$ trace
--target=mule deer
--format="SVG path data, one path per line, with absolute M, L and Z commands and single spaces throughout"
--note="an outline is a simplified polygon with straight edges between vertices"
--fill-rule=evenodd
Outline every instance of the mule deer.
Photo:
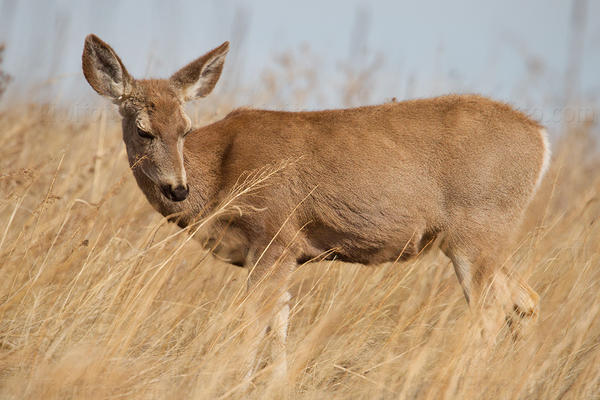
M 164 216 L 174 216 L 182 228 L 217 205 L 245 173 L 288 160 L 299 160 L 272 177 L 273 183 L 248 194 L 244 201 L 255 211 L 223 216 L 214 223 L 213 251 L 250 270 L 247 287 L 251 288 L 262 280 L 278 294 L 281 303 L 273 318 L 259 320 L 258 326 L 273 325 L 279 343 L 285 343 L 288 315 L 286 283 L 294 266 L 326 254 L 338 260 L 367 264 L 377 264 L 416 256 L 435 239 L 451 261 L 468 303 L 485 311 L 493 308 L 524 317 L 537 314 L 538 295 L 503 266 L 505 252 L 512 235 L 549 164 L 550 151 L 544 128 L 510 106 L 475 95 L 455 95 L 347 109 L 307 112 L 289 112 L 237 109 L 218 122 L 193 130 L 183 107 L 185 102 L 207 96 L 219 80 L 229 46 L 228 41 L 179 70 L 168 79 L 135 80 L 112 48 L 94 35 L 86 37 L 82 59 L 85 78 L 96 92 L 111 99 L 119 108 L 128 157 L 137 183 L 153 207 Z

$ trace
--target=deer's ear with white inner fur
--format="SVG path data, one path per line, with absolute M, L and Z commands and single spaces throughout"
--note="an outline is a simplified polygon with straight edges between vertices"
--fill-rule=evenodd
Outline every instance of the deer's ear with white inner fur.
M 114 102 L 118 102 L 122 97 L 127 95 L 131 92 L 133 85 L 133 79 L 129 74 L 118 56 L 112 48 L 95 35 L 91 34 L 86 37 L 82 57 L 82 68 L 86 79 L 93 89 L 101 95 L 111 98 Z
M 229 42 L 224 42 L 223 44 L 207 53 L 184 67 L 171 76 L 170 80 L 173 86 L 183 100 L 186 101 L 207 96 L 214 88 L 221 74 L 223 67 L 226 55 L 229 49 Z

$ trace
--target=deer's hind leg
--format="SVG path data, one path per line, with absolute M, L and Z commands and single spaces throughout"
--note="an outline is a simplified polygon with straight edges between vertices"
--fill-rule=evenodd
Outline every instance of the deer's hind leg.
M 467 301 L 481 322 L 483 334 L 493 340 L 507 321 L 515 337 L 520 336 L 520 331 L 524 321 L 537 318 L 539 297 L 536 292 L 521 279 L 516 272 L 509 269 L 507 263 L 506 247 L 508 240 L 497 233 L 486 232 L 485 234 L 459 235 L 449 236 L 442 244 L 442 250 L 451 260 Z

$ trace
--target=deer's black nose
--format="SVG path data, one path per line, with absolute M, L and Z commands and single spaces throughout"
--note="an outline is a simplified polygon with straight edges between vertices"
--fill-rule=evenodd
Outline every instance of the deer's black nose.
M 161 188 L 162 193 L 169 199 L 176 202 L 182 201 L 186 199 L 188 195 L 189 191 L 189 187 L 187 186 L 180 185 L 173 187 L 170 185 L 162 185 Z

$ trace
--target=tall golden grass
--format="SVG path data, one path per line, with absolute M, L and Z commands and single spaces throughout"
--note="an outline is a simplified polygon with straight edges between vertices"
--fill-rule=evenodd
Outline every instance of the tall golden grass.
M 524 221 L 512 259 L 521 273 L 541 296 L 541 316 L 528 335 L 515 343 L 503 332 L 494 346 L 473 342 L 474 321 L 448 260 L 436 250 L 408 263 L 367 267 L 330 261 L 303 265 L 293 276 L 288 356 L 289 366 L 287 382 L 275 381 L 268 363 L 249 380 L 244 375 L 244 358 L 248 350 L 243 309 L 246 272 L 212 258 L 188 233 L 167 222 L 148 205 L 129 170 L 115 109 L 74 121 L 60 111 L 26 106 L 9 108 L 0 117 L 0 399 L 276 398 L 282 395 L 301 399 L 358 398 L 422 398 L 579 399 L 600 397 L 600 165 L 587 125 L 573 127 L 555 144 L 552 166 Z M 271 337 L 263 339 L 266 355 Z

